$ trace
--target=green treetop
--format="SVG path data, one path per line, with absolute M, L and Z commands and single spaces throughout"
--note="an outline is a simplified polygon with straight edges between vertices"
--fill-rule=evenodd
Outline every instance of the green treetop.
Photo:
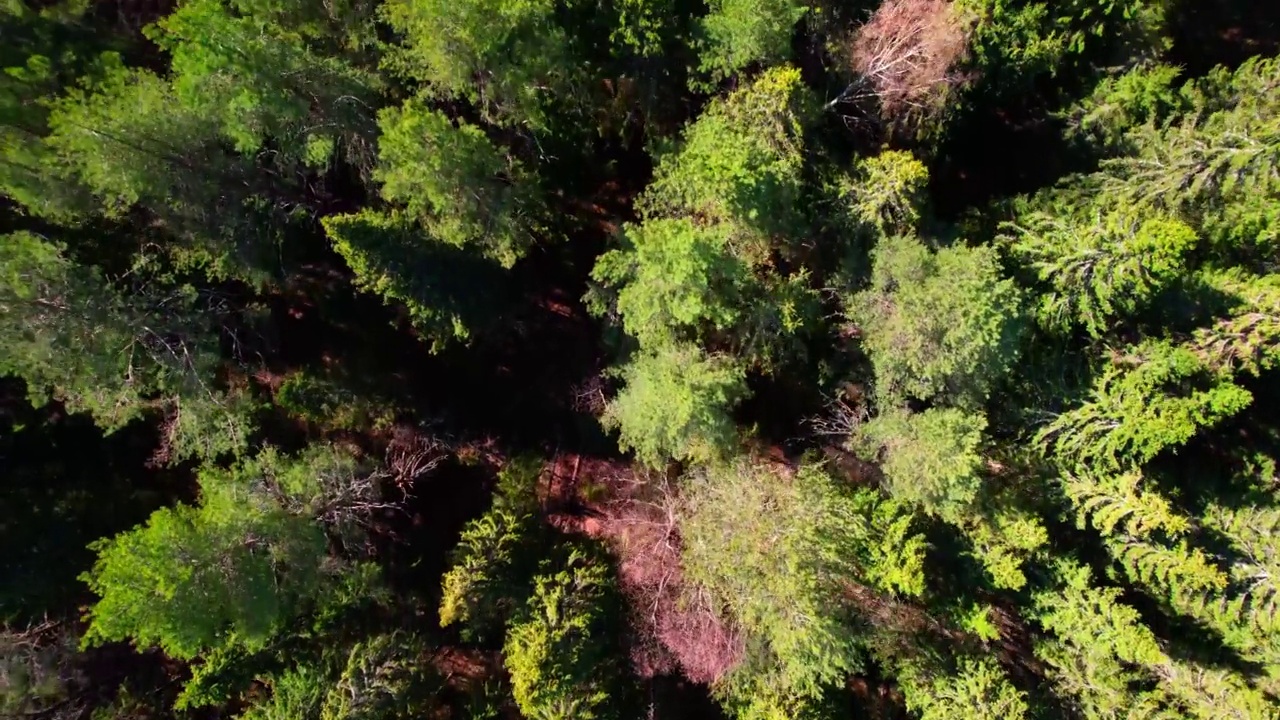
M 453 121 L 416 98 L 397 108 L 388 108 L 379 113 L 379 161 L 373 177 L 382 184 L 380 193 L 387 200 L 404 206 L 432 238 L 459 248 L 470 247 L 508 267 L 521 257 L 533 242 L 532 232 L 537 226 L 540 213 L 535 179 L 515 160 L 490 142 L 481 129 L 462 121 Z
M 1089 218 L 1067 219 L 1038 212 L 1020 220 L 1014 231 L 1013 252 L 1033 267 L 1048 289 L 1040 295 L 1038 317 L 1042 326 L 1061 330 L 1080 323 L 1095 338 L 1111 330 L 1116 320 L 1140 310 L 1163 288 L 1186 273 L 1185 259 L 1198 241 L 1194 230 L 1179 220 L 1165 217 L 1137 217 L 1124 211 Z
M 898 500 L 916 505 L 926 512 L 954 521 L 966 515 L 979 494 L 983 461 L 981 447 L 986 422 L 983 417 L 952 408 L 933 408 L 916 414 L 899 411 L 880 415 L 862 426 L 853 441 L 871 454 L 879 454 L 888 492 Z
M 1068 465 L 1098 463 L 1117 469 L 1126 463 L 1143 464 L 1167 448 L 1176 448 L 1189 440 L 1202 428 L 1208 428 L 1235 414 L 1250 404 L 1252 397 L 1248 391 L 1211 371 L 1191 350 L 1164 342 L 1149 342 L 1115 358 L 1095 381 L 1089 398 L 1081 405 L 1060 415 L 1041 431 L 1038 437 L 1059 461 Z
M 899 236 L 885 238 L 873 251 L 873 270 L 870 286 L 850 299 L 848 313 L 858 326 L 863 344 L 874 365 L 876 400 L 886 409 L 912 400 L 942 400 L 961 407 L 980 407 L 1016 358 L 1019 327 L 1019 294 L 1011 281 L 1001 279 L 996 254 L 989 248 L 946 247 L 935 252 L 913 237 Z
M 270 451 L 226 470 L 206 467 L 200 474 L 201 502 L 194 506 L 182 504 L 156 511 L 145 524 L 95 545 L 99 559 L 83 578 L 100 599 L 88 612 L 87 644 L 131 639 L 139 647 L 158 646 L 174 658 L 189 659 L 220 646 L 237 645 L 250 649 L 263 649 L 286 622 L 322 598 L 343 567 L 330 562 L 322 519 L 330 503 L 316 504 L 314 483 L 323 483 L 327 455 L 290 460 Z
M 711 0 L 707 14 L 701 21 L 700 69 L 714 83 L 721 81 L 756 63 L 768 65 L 787 59 L 791 53 L 791 42 L 795 26 L 808 10 L 806 6 L 793 0 Z
M 255 154 L 268 142 L 291 161 L 324 167 L 337 144 L 362 146 L 352 136 L 368 136 L 372 125 L 369 103 L 373 98 L 373 78 L 350 67 L 340 59 L 311 52 L 301 36 L 278 24 L 274 19 L 250 14 L 234 15 L 221 0 L 196 0 L 184 3 L 150 29 L 148 35 L 172 56 L 173 88 L 177 99 L 190 111 L 218 121 L 222 132 L 240 153 Z
M 427 92 L 439 100 L 464 99 L 474 104 L 486 120 L 506 125 L 525 125 L 542 130 L 547 122 L 546 104 L 558 97 L 568 99 L 574 94 L 580 71 L 580 61 L 572 55 L 564 30 L 556 23 L 557 3 L 553 0 L 500 0 L 496 3 L 483 0 L 393 0 L 383 6 L 383 17 L 403 39 L 403 45 L 394 49 L 388 61 L 393 70 L 426 83 Z
M 681 561 L 685 576 L 727 613 L 728 619 L 744 633 L 746 656 L 714 689 L 739 718 L 787 718 L 797 705 L 820 699 L 822 692 L 862 666 L 861 630 L 853 619 L 847 598 L 851 586 L 863 585 L 885 593 L 917 593 L 923 586 L 923 540 L 910 530 L 910 518 L 903 508 L 866 493 L 850 493 L 818 466 L 804 465 L 794 472 L 743 459 L 694 471 L 683 478 L 680 507 Z M 896 539 L 891 548 L 885 544 L 890 536 Z
M 605 720 L 618 717 L 619 668 L 612 653 L 615 648 L 608 635 L 611 630 L 611 611 L 615 599 L 607 566 L 574 548 L 564 561 L 534 578 L 533 592 L 524 607 L 517 611 L 508 629 L 504 646 L 504 661 L 511 678 L 513 696 L 523 716 L 532 720 Z
M 701 461 L 723 456 L 734 443 L 737 433 L 731 413 L 734 406 L 745 394 L 745 373 L 732 359 L 721 355 L 707 355 L 694 346 L 681 344 L 660 347 L 656 352 L 640 352 L 618 371 L 626 385 L 606 408 L 602 421 L 606 428 L 619 430 L 621 447 L 634 451 L 643 463 L 660 467 L 669 459 Z
M 455 340 L 465 340 L 491 319 L 503 287 L 502 267 L 493 262 L 437 241 L 412 218 L 401 212 L 382 214 L 366 210 L 356 214 L 328 216 L 322 222 L 331 242 L 355 274 L 355 286 L 380 296 L 386 301 L 404 305 L 411 322 L 433 349 L 438 349 Z
M 1132 149 L 1128 154 L 1102 162 L 1103 196 L 1116 206 L 1148 206 L 1183 217 L 1222 255 L 1258 259 L 1273 251 L 1280 236 L 1280 211 L 1276 210 L 1280 187 L 1273 170 L 1280 162 L 1280 105 L 1275 89 L 1280 81 L 1280 61 L 1255 58 L 1241 65 L 1234 73 L 1219 70 L 1182 90 L 1191 98 L 1191 110 L 1168 122 L 1137 125 L 1126 134 L 1125 143 Z

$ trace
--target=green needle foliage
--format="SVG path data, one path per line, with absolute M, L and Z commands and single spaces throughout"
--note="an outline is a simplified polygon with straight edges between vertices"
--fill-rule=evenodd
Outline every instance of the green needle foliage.
M 674 345 L 661 348 L 656 354 L 640 353 L 618 371 L 626 386 L 608 405 L 602 418 L 604 427 L 618 430 L 620 446 L 635 451 L 639 460 L 658 468 L 668 460 L 708 460 L 723 456 L 733 442 L 736 432 L 731 413 L 733 406 L 745 393 L 744 374 L 729 357 L 714 355 L 710 357 L 691 345 Z
M 225 643 L 241 644 L 251 649 L 264 647 L 303 601 L 316 595 L 324 581 L 325 540 L 322 529 L 308 517 L 291 514 L 268 497 L 239 484 L 242 474 L 210 470 L 201 475 L 202 500 L 197 507 L 181 505 L 156 511 L 144 526 L 99 544 L 96 567 L 84 578 L 101 599 L 90 612 L 89 642 L 131 639 L 142 647 L 156 645 L 177 658 L 191 658 Z M 249 465 L 240 472 L 250 473 L 259 468 Z
M 981 446 L 985 420 L 979 415 L 973 415 L 954 408 L 934 408 L 918 414 L 898 413 L 880 415 L 864 425 L 854 442 L 861 445 L 873 455 L 880 454 L 887 490 L 895 499 L 921 507 L 923 511 L 950 519 L 961 518 L 975 501 L 980 490 L 982 461 Z
M 503 0 L 499 2 L 428 0 L 394 0 L 382 6 L 383 18 L 403 37 L 403 44 L 393 49 L 386 62 L 397 73 L 420 80 L 429 88 L 428 92 L 437 99 L 464 99 L 475 105 L 486 119 L 502 125 L 526 125 L 537 130 L 546 127 L 548 105 L 558 97 L 571 98 L 579 73 L 565 33 L 556 21 L 557 3 L 550 0 Z
M 373 177 L 382 184 L 381 195 L 390 202 L 403 205 L 408 213 L 419 220 L 432 238 L 459 248 L 474 246 L 482 253 L 508 267 L 526 252 L 533 240 L 530 234 L 537 215 L 536 184 L 515 159 L 507 157 L 487 139 L 480 127 L 455 122 L 417 100 L 410 100 L 400 108 L 388 108 L 379 114 L 380 139 L 379 163 Z
M 805 465 L 793 472 L 742 459 L 685 475 L 680 513 L 683 543 L 681 560 L 684 572 L 744 633 L 745 657 L 715 688 L 739 717 L 782 718 L 795 706 L 816 701 L 843 676 L 862 667 L 864 629 L 858 621 L 847 594 L 852 586 L 865 585 L 886 593 L 918 594 L 922 590 L 925 541 L 910 530 L 910 516 L 902 505 L 876 498 L 875 493 L 852 493 L 835 482 L 821 466 Z
M 504 662 L 511 677 L 513 697 L 523 716 L 539 720 L 604 720 L 618 716 L 615 705 L 620 699 L 618 669 L 607 638 L 612 589 L 607 567 L 577 549 L 571 550 L 561 566 L 534 577 L 533 591 L 524 607 L 518 610 L 508 628 L 504 645 Z
M 172 56 L 173 87 L 178 101 L 203 117 L 217 118 L 225 135 L 239 152 L 252 155 L 261 151 L 268 140 L 290 162 L 324 167 L 330 159 L 329 151 L 341 144 L 346 151 L 358 145 L 357 137 L 370 135 L 369 100 L 373 99 L 375 79 L 338 59 L 313 52 L 297 32 L 255 12 L 234 15 L 222 0 L 200 0 L 186 3 L 151 29 L 149 36 Z
M 1150 303 L 1163 287 L 1186 272 L 1184 258 L 1193 249 L 1197 240 L 1194 230 L 1178 220 L 1155 217 L 1139 219 L 1119 214 L 1071 224 L 1048 214 L 1033 214 L 1026 219 L 1027 229 L 1017 228 L 1013 250 L 1027 262 L 1053 290 L 1042 295 L 1038 315 L 1040 322 L 1048 328 L 1068 328 L 1079 323 L 1094 338 L 1105 334 L 1117 320 L 1130 316 Z
M 1011 281 L 999 279 L 999 268 L 995 253 L 985 248 L 948 247 L 934 252 L 914 237 L 896 236 L 883 239 L 873 252 L 873 269 L 870 286 L 853 297 L 849 304 L 850 319 L 858 325 L 867 351 L 875 367 L 877 401 L 888 408 L 909 400 L 942 400 L 963 407 L 980 407 L 1017 357 L 1020 295 Z
M 501 266 L 436 241 L 416 222 L 402 213 L 385 214 L 364 211 L 354 215 L 335 215 L 324 218 L 323 225 L 334 247 L 354 273 L 357 288 L 382 296 L 386 301 L 404 305 L 411 323 L 436 350 L 455 340 L 467 340 L 495 303 L 494 294 L 478 296 L 468 291 L 471 287 L 497 284 L 501 274 Z

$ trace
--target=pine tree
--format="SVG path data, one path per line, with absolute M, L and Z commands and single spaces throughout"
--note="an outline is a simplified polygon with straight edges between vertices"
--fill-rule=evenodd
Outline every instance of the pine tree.
M 366 210 L 356 214 L 330 216 L 323 219 L 323 225 L 335 248 L 355 274 L 355 286 L 383 297 L 385 301 L 403 304 L 414 327 L 419 330 L 432 348 L 438 350 L 455 341 L 469 339 L 475 330 L 491 320 L 496 308 L 500 304 L 502 269 L 495 263 L 436 241 L 404 213 L 381 214 Z
M 730 464 L 694 471 L 683 478 L 680 516 L 682 566 L 687 580 L 709 594 L 713 607 L 723 607 L 730 620 L 745 633 L 746 657 L 714 688 L 726 706 L 740 718 L 777 717 L 801 703 L 820 699 L 822 691 L 861 666 L 860 629 L 849 620 L 845 595 L 848 586 L 863 577 L 858 563 L 865 558 L 873 563 L 881 537 L 872 536 L 865 505 L 847 495 L 819 466 L 806 465 L 791 473 L 742 458 Z M 881 566 L 871 573 L 881 583 L 889 579 Z M 909 589 L 920 581 L 903 578 Z
M 997 720 L 1003 718 L 1014 720 L 1028 717 L 1029 710 L 1024 694 L 1016 689 L 996 664 L 989 659 L 960 658 L 955 672 L 926 673 L 910 665 L 903 667 L 899 674 L 907 705 L 921 720 Z
M 980 490 L 982 459 L 981 450 L 982 436 L 986 423 L 984 417 L 952 408 L 933 408 L 917 414 L 898 412 L 880 415 L 862 426 L 853 441 L 866 454 L 880 457 L 887 491 L 897 500 L 914 505 L 926 512 L 956 522 L 969 512 Z
M 444 574 L 439 611 L 441 627 L 459 625 L 464 638 L 482 640 L 500 630 L 530 592 L 532 575 L 537 567 L 537 555 L 542 546 L 542 527 L 536 512 L 535 486 L 542 464 L 534 458 L 514 461 L 501 471 L 493 505 L 484 515 L 468 523 L 452 553 L 451 568 Z
M 1191 350 L 1156 341 L 1130 348 L 1125 355 L 1115 358 L 1096 380 L 1089 399 L 1083 404 L 1060 415 L 1039 433 L 1038 441 L 1065 464 L 1097 464 L 1108 469 L 1118 469 L 1128 463 L 1144 463 L 1166 449 L 1175 449 L 1189 440 L 1202 428 L 1208 428 L 1248 406 L 1252 399 L 1248 391 L 1214 374 Z
M 189 659 L 224 644 L 239 644 L 251 649 L 264 647 L 289 619 L 324 592 L 328 577 L 325 534 L 310 517 L 289 513 L 269 494 L 249 483 L 267 469 L 266 465 L 251 461 L 230 471 L 207 469 L 200 474 L 202 496 L 199 506 L 180 505 L 155 511 L 145 525 L 94 545 L 99 560 L 83 578 L 100 598 L 88 613 L 87 644 L 130 639 L 139 646 L 158 646 L 174 658 Z
M 1111 330 L 1116 320 L 1127 317 L 1144 307 L 1165 286 L 1186 272 L 1184 258 L 1195 248 L 1196 232 L 1179 220 L 1157 216 L 1144 218 L 1123 211 L 1076 219 L 1034 211 L 1012 227 L 1012 251 L 1031 266 L 1049 289 L 1040 295 L 1038 318 L 1044 327 L 1061 331 L 1078 324 L 1096 338 Z
M 394 0 L 382 6 L 383 17 L 404 41 L 392 50 L 386 62 L 396 73 L 419 80 L 434 98 L 443 101 L 459 99 L 471 102 L 488 122 L 546 130 L 553 101 L 573 101 L 583 81 L 581 60 L 572 52 L 570 40 L 557 21 L 557 4 L 551 0 L 505 0 L 495 3 L 472 0 Z
M 871 228 L 883 236 L 911 235 L 922 230 L 921 224 L 928 216 L 927 200 L 928 168 L 908 151 L 888 150 L 859 162 L 843 188 L 851 217 L 856 225 Z
M 1257 376 L 1275 366 L 1280 360 L 1277 354 L 1280 347 L 1280 283 L 1274 275 L 1255 277 L 1235 272 L 1223 272 L 1206 276 L 1206 284 L 1231 298 L 1234 306 L 1230 315 L 1194 332 L 1189 346 L 1211 367 L 1227 372 L 1243 371 Z
M 320 720 L 412 720 L 439 709 L 438 695 L 445 685 L 435 670 L 424 661 L 430 647 L 420 638 L 400 631 L 376 636 L 355 644 L 347 655 L 345 666 L 327 693 L 320 711 Z
M 1280 78 L 1280 64 L 1273 59 L 1253 58 L 1231 73 L 1221 70 L 1184 89 L 1194 108 L 1175 123 L 1137 125 L 1125 136 L 1134 153 L 1105 161 L 1102 166 L 1103 194 L 1113 206 L 1146 206 L 1187 217 L 1218 250 L 1246 258 L 1273 248 L 1277 237 L 1276 197 L 1280 187 L 1272 170 L 1280 160 L 1280 122 L 1276 121 L 1277 94 L 1274 90 Z
M 1115 588 L 1099 588 L 1091 584 L 1087 569 L 1076 567 L 1064 570 L 1064 586 L 1038 593 L 1035 598 L 1036 619 L 1054 638 L 1037 645 L 1036 654 L 1051 667 L 1051 676 L 1059 692 L 1068 697 L 1086 717 L 1124 716 L 1130 706 L 1152 714 L 1158 703 L 1141 691 L 1141 683 L 1151 680 L 1149 668 L 1163 665 L 1168 659 L 1153 634 L 1131 607 L 1119 601 L 1120 591 Z
M 1075 507 L 1078 527 L 1084 528 L 1087 522 L 1104 535 L 1117 534 L 1117 528 L 1123 528 L 1123 534 L 1131 537 L 1144 538 L 1157 531 L 1175 537 L 1188 531 L 1191 525 L 1189 519 L 1176 511 L 1166 498 L 1144 481 L 1142 474 L 1138 471 L 1095 473 L 1086 468 L 1080 468 L 1072 473 L 1064 473 L 1060 479 L 1063 489 Z

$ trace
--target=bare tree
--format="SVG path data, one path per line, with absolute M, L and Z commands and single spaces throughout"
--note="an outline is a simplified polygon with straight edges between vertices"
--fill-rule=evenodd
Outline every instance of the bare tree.
M 693 682 L 712 683 L 736 667 L 744 652 L 743 638 L 704 591 L 684 579 L 680 561 L 679 502 L 675 489 L 666 478 L 656 477 L 645 480 L 637 479 L 604 509 L 603 532 L 618 555 L 619 581 L 630 606 L 636 635 L 631 656 L 637 673 L 648 678 L 680 669 Z
M 869 410 L 860 394 L 851 399 L 847 393 L 827 399 L 826 412 L 821 415 L 808 419 L 807 423 L 814 436 L 833 439 L 842 444 L 857 433 L 862 424 L 869 418 Z
M 432 473 L 451 454 L 451 448 L 447 442 L 434 433 L 414 427 L 401 425 L 395 428 L 392 439 L 386 450 L 386 468 L 395 484 L 403 491 L 407 490 L 415 481 Z
M 22 629 L 0 626 L 0 716 L 44 720 L 69 720 L 80 717 L 86 710 L 86 702 L 77 692 L 85 679 L 75 665 L 77 649 L 75 638 L 67 625 L 47 619 Z
M 350 551 L 372 551 L 370 532 L 386 514 L 402 512 L 411 495 L 413 483 L 438 467 L 449 456 L 448 446 L 437 437 L 414 428 L 397 428 L 382 465 L 375 465 L 351 450 L 333 446 L 315 445 L 297 459 L 288 462 L 302 465 L 301 471 L 291 464 L 278 468 L 267 465 L 260 486 L 290 513 L 315 519 Z M 293 472 L 293 482 L 282 482 L 281 469 Z M 297 482 L 298 475 L 306 477 L 306 482 Z
M 958 66 L 967 53 L 970 25 L 949 0 L 886 0 L 863 26 L 854 32 L 845 45 L 846 60 L 855 78 L 839 95 L 827 104 L 828 110 L 842 103 L 858 105 L 872 101 L 878 102 L 880 118 L 893 123 L 909 123 L 938 110 L 950 90 L 966 82 L 967 78 Z

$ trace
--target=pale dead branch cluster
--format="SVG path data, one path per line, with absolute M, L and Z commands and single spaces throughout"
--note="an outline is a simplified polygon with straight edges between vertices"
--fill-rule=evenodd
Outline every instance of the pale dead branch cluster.
M 356 472 L 348 474 L 326 474 L 321 477 L 324 492 L 319 506 L 313 510 L 314 517 L 323 524 L 332 527 L 354 526 L 367 527 L 375 513 L 386 510 L 398 510 L 404 505 L 402 500 L 386 498 L 383 491 L 385 483 L 392 477 L 387 471 L 379 469 L 372 472 Z
M 678 500 L 675 488 L 664 477 L 633 481 L 630 488 L 605 506 L 602 530 L 618 556 L 619 581 L 631 607 L 636 640 L 631 653 L 636 672 L 645 678 L 680 670 L 691 682 L 714 683 L 737 665 L 744 652 L 744 641 L 707 595 L 691 583 L 686 582 L 681 569 Z
M 822 437 L 835 438 L 841 445 L 857 433 L 862 424 L 869 418 L 868 407 L 857 399 L 850 400 L 845 397 L 833 397 L 826 403 L 826 411 L 823 415 L 809 419 L 808 424 L 813 434 Z
M 313 515 L 323 523 L 332 527 L 367 527 L 376 512 L 402 510 L 415 481 L 428 475 L 448 458 L 450 451 L 448 445 L 436 435 L 414 428 L 398 427 L 387 448 L 383 465 L 371 471 L 358 466 L 350 472 L 323 474 L 318 479 L 322 487 L 321 504 L 312 510 Z M 399 497 L 387 492 L 393 488 Z
M 606 393 L 607 389 L 607 383 L 603 374 L 595 374 L 573 388 L 573 409 L 578 412 L 598 416 L 603 413 L 607 400 Z
M 430 474 L 449 457 L 452 450 L 448 443 L 434 433 L 426 432 L 412 427 L 400 426 L 395 429 L 392 439 L 387 448 L 385 466 L 393 481 L 403 492 L 417 480 Z
M 344 462 L 322 463 L 316 467 L 313 486 L 302 492 L 290 492 L 271 476 L 263 478 L 263 488 L 290 513 L 311 517 L 326 527 L 351 550 L 371 550 L 371 539 L 368 532 L 382 515 L 402 511 L 410 497 L 414 482 L 428 475 L 447 459 L 451 451 L 447 443 L 435 435 L 415 428 L 398 428 L 389 445 L 382 465 L 374 466 L 368 462 Z
M 47 619 L 20 629 L 0 625 L 0 715 L 55 720 L 78 718 L 85 712 L 85 702 L 74 695 L 75 686 L 83 681 L 74 665 L 77 650 L 75 638 L 66 624 Z
M 838 96 L 827 104 L 828 110 L 842 103 L 858 105 L 873 101 L 877 103 L 881 118 L 892 123 L 909 123 L 938 110 L 951 89 L 965 83 L 968 79 L 959 67 L 966 54 L 969 37 L 968 23 L 949 0 L 887 0 L 848 40 L 843 49 L 848 66 L 855 78 Z

